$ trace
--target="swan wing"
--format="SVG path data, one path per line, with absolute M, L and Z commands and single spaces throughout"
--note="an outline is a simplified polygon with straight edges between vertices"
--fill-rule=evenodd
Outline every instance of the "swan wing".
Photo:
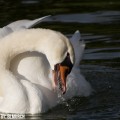
M 12 23 L 6 26 L 10 27 L 13 31 L 15 31 L 21 29 L 27 29 L 32 27 L 40 23 L 40 22 L 52 20 L 50 18 L 51 15 L 47 15 L 49 16 L 45 16 L 34 20 L 19 20 Z
M 75 30 L 75 32 L 71 38 L 70 39 L 71 42 L 73 46 L 75 54 L 75 60 L 76 58 L 75 63 L 77 65 L 79 65 L 80 61 L 81 61 L 84 50 L 85 46 L 85 44 L 83 40 L 81 40 L 81 35 L 78 29 L 76 32 Z
M 0 38 L 4 37 L 13 32 L 17 30 L 30 28 L 41 22 L 46 21 L 47 21 L 51 20 L 50 16 L 52 15 L 47 15 L 49 16 L 45 16 L 34 20 L 20 20 L 13 22 L 6 26 L 2 28 L 0 28 Z
M 47 15 L 49 16 L 45 16 L 34 20 L 30 22 L 25 25 L 26 28 L 30 28 L 38 24 L 40 24 L 38 23 L 45 21 L 43 22 L 51 20 L 51 15 Z

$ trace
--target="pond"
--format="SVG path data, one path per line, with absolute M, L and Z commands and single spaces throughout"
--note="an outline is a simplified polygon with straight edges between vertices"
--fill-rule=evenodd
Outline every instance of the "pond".
M 0 0 L 0 28 L 8 24 L 13 21 L 23 19 L 35 19 L 47 15 L 53 15 L 55 21 L 50 21 L 42 23 L 36 26 L 37 27 L 49 28 L 51 29 L 60 31 L 69 37 L 71 37 L 73 33 L 78 29 L 81 33 L 82 38 L 85 42 L 86 46 L 84 54 L 83 59 L 80 64 L 82 73 L 85 77 L 87 81 L 89 81 L 91 85 L 95 91 L 91 96 L 87 97 L 75 97 L 67 101 L 69 107 L 64 103 L 55 107 L 46 113 L 42 114 L 38 114 L 33 116 L 29 115 L 25 118 L 31 119 L 64 120 L 111 120 L 120 118 L 120 0 L 97 0 L 99 1 L 94 0 L 88 1 L 90 0 L 58 0 L 60 1 L 52 0 L 18 0 L 14 1 L 4 0 Z

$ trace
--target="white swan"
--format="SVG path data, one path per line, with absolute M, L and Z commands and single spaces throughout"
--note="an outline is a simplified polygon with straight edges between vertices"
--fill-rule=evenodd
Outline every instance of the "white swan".
M 30 97 L 25 100 L 29 102 L 27 106 L 27 107 L 24 108 L 24 110 L 20 110 L 20 108 L 18 108 L 22 105 L 23 107 L 25 103 L 19 100 L 19 98 L 16 100 L 19 101 L 17 105 L 16 108 L 13 108 L 16 114 L 17 113 L 35 113 L 44 112 L 48 110 L 50 108 L 56 105 L 58 101 L 58 97 L 56 92 L 54 90 L 53 92 L 53 87 L 54 83 L 51 79 L 52 73 L 48 62 L 46 58 L 43 54 L 39 54 L 35 52 L 26 52 L 28 53 L 23 53 L 17 56 L 11 61 L 11 65 L 10 69 L 18 78 L 19 79 L 24 79 L 22 80 L 20 80 L 26 91 L 24 91 L 25 96 Z M 70 74 L 67 79 L 67 91 L 64 97 L 67 98 L 67 99 L 77 95 L 82 96 L 87 96 L 91 94 L 92 89 L 90 85 L 84 78 L 80 73 L 79 63 L 81 59 L 81 56 L 83 52 L 85 44 L 81 41 L 80 43 L 80 34 L 77 30 L 71 39 L 75 52 L 76 61 L 74 66 Z M 7 109 L 8 109 L 6 112 L 11 112 L 15 113 L 11 110 L 10 109 L 10 105 L 13 104 L 15 105 L 14 101 L 9 101 L 9 96 L 8 99 L 6 102 L 8 106 Z M 4 109 L 6 107 L 3 105 L 2 109 L 0 106 L 0 110 L 5 112 Z M 15 98 L 19 97 L 19 96 L 16 91 L 16 94 L 14 94 Z M 0 97 L 1 99 L 1 101 L 3 101 L 3 97 Z M 43 69 L 41 74 L 40 75 L 41 69 L 42 68 Z M 18 27 L 23 26 L 23 24 L 22 24 Z M 12 95 L 13 96 L 13 93 L 11 93 L 10 96 Z M 48 76 L 49 73 L 49 78 L 47 78 Z M 25 26 L 25 24 L 27 21 L 25 23 L 23 22 Z M 25 78 L 27 81 L 24 80 Z
M 48 107 L 46 106 L 43 107 L 45 101 L 43 99 L 45 94 L 43 94 L 46 90 L 50 91 L 52 87 L 50 82 L 46 84 L 48 85 L 49 83 L 49 87 L 45 85 L 42 86 L 42 85 L 38 83 L 37 85 L 31 83 L 34 81 L 28 81 L 28 79 L 20 76 L 16 76 L 11 72 L 10 67 L 10 63 L 13 58 L 17 55 L 28 51 L 36 51 L 43 54 L 41 55 L 50 62 L 49 63 L 48 66 L 53 70 L 54 78 L 51 77 L 52 80 L 53 78 L 55 82 L 58 76 L 62 84 L 61 85 L 62 89 L 61 87 L 62 92 L 66 92 L 65 86 L 66 88 L 65 82 L 68 72 L 70 72 L 72 64 L 74 63 L 74 54 L 73 49 L 68 39 L 64 36 L 61 33 L 50 30 L 42 29 L 32 29 L 30 30 L 23 30 L 16 32 L 13 33 L 3 38 L 0 42 L 0 57 L 1 55 L 0 62 L 0 88 L 1 94 L 0 94 L 3 99 L 0 104 L 0 110 L 1 112 L 22 113 L 31 113 L 42 112 L 42 110 Z M 49 69 L 46 70 L 48 71 L 44 71 L 45 66 L 41 63 L 42 69 L 40 73 L 38 73 L 42 75 L 36 77 L 40 77 L 40 79 L 43 79 L 49 81 L 50 78 L 48 73 L 48 75 L 45 74 L 49 72 Z M 22 36 L 24 36 L 24 38 L 17 40 Z M 43 86 L 45 90 L 41 92 Z M 46 83 L 45 81 L 42 82 Z M 40 85 L 37 87 L 35 86 Z M 48 91 L 47 94 L 49 93 Z

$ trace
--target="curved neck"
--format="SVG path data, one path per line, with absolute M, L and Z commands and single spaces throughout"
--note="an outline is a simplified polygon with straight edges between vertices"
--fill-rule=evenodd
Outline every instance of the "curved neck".
M 39 46 L 44 46 L 43 44 L 43 40 L 44 40 L 46 39 L 41 39 L 41 43 L 40 41 L 39 43 L 40 40 L 37 38 L 40 38 L 39 35 L 40 37 L 40 33 L 36 38 L 36 35 L 38 35 L 38 33 L 34 32 L 32 35 L 31 31 L 27 31 L 25 32 L 23 31 L 25 30 L 21 31 L 20 35 L 19 32 L 17 32 L 14 34 L 12 34 L 4 38 L 0 41 L 0 54 L 1 58 L 0 61 L 0 65 L 2 69 L 5 68 L 9 68 L 10 61 L 16 56 L 21 53 L 29 51 L 30 52 L 34 51 L 41 52 L 42 52 L 42 47 Z M 18 40 L 19 39 L 21 40 Z

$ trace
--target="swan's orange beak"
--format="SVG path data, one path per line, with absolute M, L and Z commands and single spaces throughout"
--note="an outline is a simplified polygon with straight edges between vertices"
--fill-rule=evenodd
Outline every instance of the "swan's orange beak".
M 69 55 L 68 55 L 62 63 L 55 65 L 55 68 L 53 74 L 54 72 L 54 76 L 55 88 L 58 84 L 60 90 L 62 91 L 62 94 L 65 94 L 66 90 L 66 79 L 68 74 L 70 73 L 73 66 L 73 64 L 71 63 Z

